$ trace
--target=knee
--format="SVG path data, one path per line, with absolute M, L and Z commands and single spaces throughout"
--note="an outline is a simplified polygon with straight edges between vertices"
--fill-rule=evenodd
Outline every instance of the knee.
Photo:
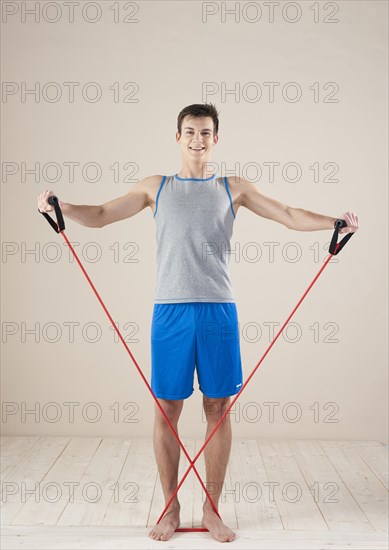
M 217 423 L 223 415 L 228 407 L 230 402 L 230 397 L 220 398 L 209 398 L 204 395 L 203 402 L 204 410 L 206 417 L 208 423 Z M 227 420 L 230 416 L 226 415 L 225 420 Z
M 169 420 L 173 425 L 177 423 L 180 416 L 183 404 L 183 400 L 174 400 L 158 399 L 159 402 L 164 412 Z M 155 404 L 156 413 L 155 418 L 157 423 L 159 423 L 164 426 L 168 427 L 166 420 L 159 407 Z

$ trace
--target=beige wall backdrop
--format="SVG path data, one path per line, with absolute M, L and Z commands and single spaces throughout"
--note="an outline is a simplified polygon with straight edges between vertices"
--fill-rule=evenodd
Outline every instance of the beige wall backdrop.
M 55 233 L 37 209 L 37 194 L 51 188 L 63 202 L 97 205 L 126 193 L 136 181 L 151 174 L 173 174 L 181 169 L 180 147 L 174 142 L 178 111 L 192 103 L 213 102 L 220 111 L 220 140 L 214 151 L 215 170 L 221 175 L 236 173 L 254 182 L 262 192 L 292 206 L 340 218 L 348 209 L 358 214 L 361 227 L 340 254 L 331 260 L 231 411 L 233 430 L 237 437 L 330 438 L 387 440 L 387 274 L 387 184 L 387 7 L 385 1 L 277 2 L 270 7 L 264 2 L 106 2 L 78 2 L 72 8 L 61 2 L 3 2 L 2 45 L 3 114 L 1 231 L 2 235 L 2 434 L 92 435 L 148 437 L 152 434 L 154 402 L 63 238 Z M 296 232 L 241 208 L 235 222 L 230 269 L 238 306 L 243 366 L 247 377 L 328 256 L 332 231 Z M 156 274 L 155 222 L 149 208 L 135 217 L 98 229 L 87 228 L 67 219 L 65 232 L 147 378 L 150 374 L 150 330 Z M 196 379 L 195 391 L 184 407 L 180 428 L 182 436 L 201 437 L 205 429 Z

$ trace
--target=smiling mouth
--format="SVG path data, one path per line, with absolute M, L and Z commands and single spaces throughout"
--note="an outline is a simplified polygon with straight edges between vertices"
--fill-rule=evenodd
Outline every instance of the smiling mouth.
M 192 150 L 197 151 L 201 151 L 205 149 L 205 147 L 200 148 L 196 148 L 188 147 Z

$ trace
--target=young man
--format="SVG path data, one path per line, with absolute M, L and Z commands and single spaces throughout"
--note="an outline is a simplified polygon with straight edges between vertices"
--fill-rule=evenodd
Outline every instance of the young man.
M 228 272 L 229 251 L 234 220 L 240 207 L 246 207 L 258 215 L 280 223 L 289 229 L 302 231 L 333 230 L 336 218 L 288 206 L 265 195 L 253 184 L 239 177 L 221 177 L 208 171 L 212 150 L 218 142 L 218 112 L 212 104 L 193 104 L 179 112 L 176 137 L 182 151 L 182 167 L 179 173 L 170 176 L 154 175 L 141 180 L 126 194 L 101 205 L 75 205 L 59 201 L 63 214 L 82 225 L 99 228 L 135 215 L 146 207 L 150 207 L 157 226 L 157 263 L 158 273 L 151 333 L 152 369 L 152 389 L 176 431 L 184 400 L 192 394 L 194 373 L 196 367 L 207 423 L 206 437 L 211 433 L 230 401 L 230 396 L 236 394 L 242 385 L 242 375 L 236 303 Z M 154 448 L 166 504 L 177 486 L 180 448 L 159 409 L 155 405 Z M 212 487 L 211 497 L 217 507 L 223 483 L 231 446 L 231 426 L 228 414 L 204 450 L 206 469 L 206 487 Z M 162 520 L 150 531 L 150 538 L 167 541 L 179 525 L 180 504 L 176 496 Z M 223 524 L 206 498 L 203 508 L 203 525 L 216 540 L 226 542 L 234 540 L 236 534 Z M 358 217 L 351 211 L 342 216 L 348 225 L 338 233 L 355 232 L 358 228 Z M 54 192 L 46 190 L 38 196 L 38 209 L 47 212 L 53 210 L 46 200 Z

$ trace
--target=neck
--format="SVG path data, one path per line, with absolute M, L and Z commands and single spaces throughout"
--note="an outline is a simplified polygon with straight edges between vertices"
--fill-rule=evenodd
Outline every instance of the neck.
M 206 179 L 211 177 L 216 171 L 211 168 L 214 168 L 213 163 L 206 162 L 202 162 L 198 164 L 189 164 L 191 165 L 184 164 L 178 173 L 178 177 L 185 178 Z

